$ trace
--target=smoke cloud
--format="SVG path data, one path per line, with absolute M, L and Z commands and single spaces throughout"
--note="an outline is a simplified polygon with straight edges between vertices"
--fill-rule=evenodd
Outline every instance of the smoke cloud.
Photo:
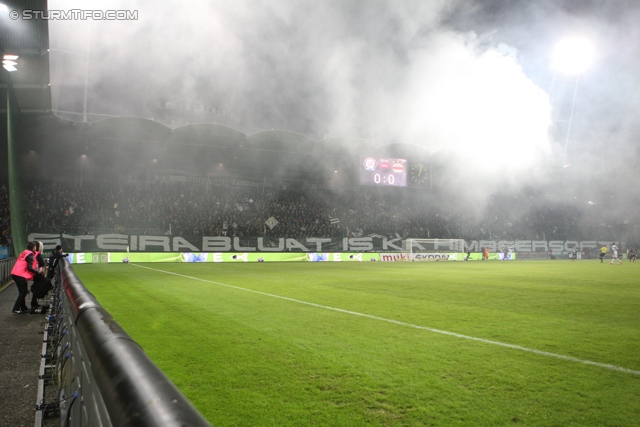
M 525 1 L 470 0 L 417 2 L 408 0 L 298 1 L 189 1 L 91 2 L 91 9 L 138 11 L 137 21 L 50 22 L 52 50 L 90 51 L 88 78 L 92 97 L 103 96 L 126 103 L 152 99 L 183 100 L 219 105 L 240 118 L 239 127 L 248 132 L 273 128 L 298 132 L 317 140 L 328 134 L 369 139 L 379 146 L 395 143 L 413 144 L 450 161 L 455 168 L 450 179 L 459 183 L 480 176 L 489 183 L 500 179 L 503 186 L 517 185 L 520 178 L 529 185 L 546 180 L 545 166 L 562 154 L 565 142 L 554 135 L 554 102 L 550 88 L 555 76 L 549 67 L 553 44 L 563 36 L 578 33 L 592 39 L 598 51 L 594 67 L 581 76 L 569 149 L 572 161 L 584 160 L 590 165 L 605 162 L 615 168 L 634 168 L 640 126 L 636 120 L 639 101 L 637 79 L 640 6 L 630 1 L 591 1 L 547 0 Z M 83 67 L 70 68 L 68 60 L 51 60 L 54 103 L 68 96 L 54 86 L 83 86 Z M 88 9 L 86 2 L 51 0 L 49 9 Z M 624 158 L 601 151 L 609 147 L 634 154 Z M 478 199 L 488 196 L 476 190 L 464 195 Z

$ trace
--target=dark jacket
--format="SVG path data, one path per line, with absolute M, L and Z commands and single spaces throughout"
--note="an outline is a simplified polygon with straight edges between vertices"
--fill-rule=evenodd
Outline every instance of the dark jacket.
M 70 254 L 65 254 L 61 252 L 63 251 L 58 251 L 54 250 L 51 254 L 48 260 L 49 270 L 48 276 L 49 278 L 53 278 L 54 277 L 56 268 L 60 260 L 61 259 L 65 258 Z

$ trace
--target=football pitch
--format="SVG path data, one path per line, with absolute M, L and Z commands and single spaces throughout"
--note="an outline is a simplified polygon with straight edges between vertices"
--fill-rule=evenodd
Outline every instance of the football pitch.
M 596 260 L 556 261 L 376 263 L 174 263 L 73 265 L 74 271 L 97 299 L 214 426 L 516 426 L 638 426 L 640 411 L 640 262 L 609 265 Z

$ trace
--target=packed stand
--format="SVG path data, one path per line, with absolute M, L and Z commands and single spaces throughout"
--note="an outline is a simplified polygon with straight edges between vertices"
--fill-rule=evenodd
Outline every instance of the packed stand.
M 10 219 L 10 211 L 9 194 L 8 189 L 6 183 L 2 183 L 0 187 L 0 245 L 12 246 L 11 224 Z
M 331 226 L 328 215 L 329 205 L 326 201 L 290 191 L 264 193 L 260 191 L 214 187 L 207 191 L 197 187 L 180 186 L 132 187 L 105 190 L 91 187 L 77 188 L 54 183 L 45 185 L 36 185 L 27 194 L 29 208 L 25 213 L 28 230 L 47 232 L 93 233 L 99 230 L 121 233 L 189 235 L 233 236 L 239 237 L 261 235 L 277 237 L 301 237 L 308 236 L 331 237 L 340 231 Z M 264 223 L 273 215 L 279 223 L 272 229 Z
M 33 184 L 25 195 L 27 199 L 25 217 L 28 231 L 80 234 L 111 233 L 189 236 L 199 235 L 241 237 L 260 236 L 283 237 L 357 237 L 375 234 L 393 237 L 432 238 L 461 238 L 467 240 L 584 240 L 588 239 L 623 240 L 633 234 L 633 224 L 640 222 L 637 213 L 630 214 L 628 222 L 606 223 L 597 211 L 581 208 L 571 203 L 544 204 L 534 197 L 494 196 L 481 213 L 440 208 L 438 201 L 400 192 L 391 197 L 360 192 L 333 192 L 326 190 L 307 192 L 293 190 L 253 189 L 175 184 L 171 185 L 131 186 L 103 188 L 88 186 L 72 187 L 57 183 Z M 3 239 L 8 228 L 8 208 L 3 208 L 2 215 Z M 272 229 L 266 222 L 271 216 L 278 222 Z M 7 198 L 6 187 L 0 197 Z

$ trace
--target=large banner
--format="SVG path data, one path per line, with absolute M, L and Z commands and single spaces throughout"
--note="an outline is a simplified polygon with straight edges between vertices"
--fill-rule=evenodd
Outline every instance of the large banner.
M 578 246 L 579 250 L 582 252 L 588 249 L 592 252 L 596 249 L 600 248 L 604 245 L 608 247 L 612 241 L 600 241 L 594 240 L 576 241 L 566 240 L 568 241 L 554 240 L 549 241 L 541 240 L 500 240 L 500 241 L 486 240 L 474 241 L 466 242 L 472 252 L 482 252 L 483 248 L 487 248 L 492 252 L 497 252 L 501 251 L 505 248 L 509 247 L 513 248 L 515 252 L 545 252 L 552 251 L 556 253 L 565 251 L 570 252 L 574 246 Z M 626 247 L 625 242 L 620 242 L 620 247 Z
M 221 236 L 217 237 L 203 236 L 188 236 L 184 237 L 116 234 L 81 235 L 31 233 L 28 237 L 29 241 L 37 240 L 43 242 L 45 250 L 51 250 L 57 245 L 62 245 L 64 251 L 75 252 L 231 252 L 313 252 L 318 253 L 341 252 L 370 252 L 389 251 L 398 252 L 402 251 L 403 239 L 382 237 L 338 238 L 316 238 L 312 237 L 292 238 L 272 238 L 266 237 L 242 238 Z
M 221 236 L 180 236 L 162 235 L 158 236 L 142 235 L 114 234 L 81 235 L 32 233 L 27 236 L 29 241 L 37 240 L 43 242 L 45 250 L 51 250 L 57 245 L 62 245 L 64 251 L 73 252 L 235 252 L 262 252 L 310 252 L 321 253 L 344 252 L 403 252 L 405 238 L 390 238 L 377 235 L 373 236 L 349 238 L 325 238 L 309 237 L 287 238 L 257 237 L 244 238 Z M 515 252 L 570 252 L 574 246 L 578 246 L 580 251 L 587 249 L 593 252 L 603 245 L 609 245 L 611 241 L 541 241 L 533 240 L 499 241 L 482 240 L 467 242 L 472 252 L 480 252 L 487 247 L 492 254 L 501 251 L 507 247 L 513 247 Z M 621 248 L 626 246 L 621 242 Z

